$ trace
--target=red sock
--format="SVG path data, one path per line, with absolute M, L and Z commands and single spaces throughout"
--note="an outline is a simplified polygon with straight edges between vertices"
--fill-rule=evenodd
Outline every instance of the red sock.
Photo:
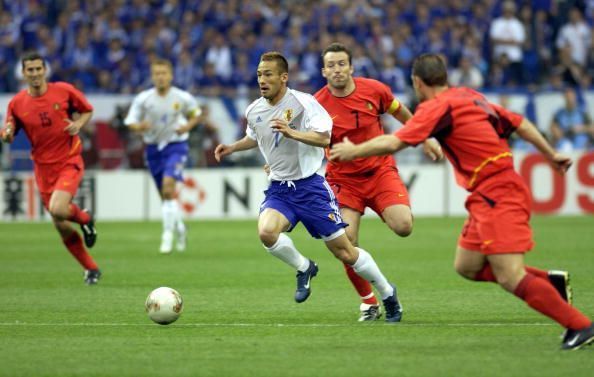
M 70 203 L 70 216 L 67 220 L 80 224 L 86 224 L 90 221 L 90 217 L 91 218 L 89 213 L 81 210 L 76 204 L 72 203 Z
M 527 273 L 525 277 L 519 283 L 514 292 L 515 295 L 525 301 L 530 307 L 554 320 L 566 328 L 577 330 L 590 326 L 592 322 L 588 318 L 575 308 L 565 302 L 551 284 L 541 279 L 534 275 Z
M 496 282 L 496 279 L 492 271 L 490 264 L 486 263 L 482 270 L 477 273 L 474 280 L 477 281 Z M 549 281 L 548 275 L 548 271 L 538 269 L 530 266 L 526 266 L 525 269 L 527 273 L 546 280 Z
M 548 272 L 548 271 L 543 270 L 533 267 L 529 266 L 525 266 L 525 269 L 527 273 L 534 275 L 538 277 L 546 280 L 549 281 Z
M 492 271 L 490 264 L 486 263 L 481 271 L 480 271 L 476 274 L 474 279 L 475 281 L 496 282 L 496 280 L 495 276 Z
M 358 275 L 350 265 L 344 264 L 345 269 L 348 277 L 351 282 L 361 298 L 362 302 L 366 304 L 373 305 L 378 305 L 378 302 L 373 292 L 372 286 L 369 282 Z
M 72 255 L 85 269 L 93 270 L 98 268 L 96 264 L 92 258 L 87 252 L 84 246 L 81 238 L 79 234 L 75 231 L 73 231 L 72 234 L 63 239 L 63 243 Z

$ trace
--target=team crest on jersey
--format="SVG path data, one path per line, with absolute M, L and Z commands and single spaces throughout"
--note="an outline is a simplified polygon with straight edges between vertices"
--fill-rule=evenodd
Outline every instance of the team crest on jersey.
M 290 122 L 292 120 L 293 116 L 293 110 L 291 109 L 286 109 L 283 114 L 283 118 L 288 122 Z
M 366 105 L 369 110 L 373 110 L 373 105 L 369 102 L 367 102 Z
M 173 109 L 176 111 L 180 110 L 181 107 L 180 103 L 175 102 L 173 105 Z
M 61 107 L 59 103 L 54 103 L 53 106 L 54 110 L 60 110 Z

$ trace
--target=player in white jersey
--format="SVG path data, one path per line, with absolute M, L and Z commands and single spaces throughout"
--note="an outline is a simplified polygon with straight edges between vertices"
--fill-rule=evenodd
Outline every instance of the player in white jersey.
M 245 112 L 248 124 L 245 137 L 229 145 L 219 144 L 214 152 L 217 161 L 235 152 L 259 147 L 269 166 L 271 183 L 265 193 L 265 199 L 261 206 L 258 224 L 259 237 L 268 252 L 297 270 L 297 288 L 294 299 L 299 303 L 305 301 L 311 293 L 310 282 L 317 275 L 318 267 L 316 263 L 302 255 L 295 247 L 292 241 L 284 232 L 289 232 L 301 221 L 313 237 L 323 239 L 336 258 L 352 266 L 356 273 L 372 283 L 381 295 L 386 309 L 386 322 L 397 322 L 401 321 L 402 311 L 394 285 L 388 282 L 369 253 L 362 249 L 354 247 L 349 241 L 344 230 L 347 225 L 342 220 L 333 192 L 324 178 L 316 173 L 321 166 L 324 157 L 323 148 L 329 145 L 332 123 L 330 116 L 312 96 L 287 88 L 288 74 L 288 62 L 279 52 L 269 52 L 262 55 L 257 69 L 258 81 L 262 97 L 252 103 Z
M 175 196 L 176 182 L 182 180 L 182 171 L 186 161 L 189 148 L 187 140 L 189 131 L 198 124 L 200 112 L 197 102 L 191 94 L 176 87 L 172 87 L 173 73 L 170 61 L 158 59 L 151 64 L 151 77 L 154 87 L 139 94 L 135 97 L 124 123 L 135 131 L 142 132 L 146 146 L 145 153 L 146 162 L 162 199 L 163 232 L 160 253 L 170 253 L 173 248 L 173 241 L 175 237 L 177 251 L 184 251 L 186 247 L 186 229 L 182 219 L 182 214 Z

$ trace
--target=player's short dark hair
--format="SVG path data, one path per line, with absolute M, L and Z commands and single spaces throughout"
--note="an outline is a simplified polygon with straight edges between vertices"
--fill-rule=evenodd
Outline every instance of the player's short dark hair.
M 332 52 L 343 52 L 347 54 L 348 58 L 349 65 L 352 65 L 352 51 L 343 44 L 336 42 L 334 42 L 324 49 L 321 55 L 322 61 L 323 62 L 324 62 L 324 58 L 327 53 Z
M 281 75 L 283 73 L 288 73 L 289 68 L 287 59 L 279 52 L 274 51 L 270 51 L 265 53 L 261 55 L 260 61 L 275 61 Z
M 429 54 L 423 54 L 417 57 L 413 62 L 412 75 L 420 78 L 423 82 L 429 86 L 443 86 L 447 85 L 448 79 L 446 65 L 443 58 L 440 55 L 428 53 Z
M 21 59 L 22 70 L 23 69 L 25 68 L 25 64 L 28 60 L 29 61 L 41 60 L 44 68 L 46 67 L 46 63 L 44 58 L 38 52 L 34 51 L 25 52 Z
M 156 58 L 152 60 L 150 65 L 152 66 L 155 65 L 159 65 L 168 67 L 170 71 L 173 71 L 173 66 L 171 62 L 171 61 L 168 60 L 163 58 Z

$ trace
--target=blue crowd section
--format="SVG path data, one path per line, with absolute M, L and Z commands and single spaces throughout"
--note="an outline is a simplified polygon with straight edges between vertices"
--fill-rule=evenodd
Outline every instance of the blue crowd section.
M 251 1 L 229 0 L 98 0 L 91 1 L 21 0 L 0 0 L 0 92 L 13 93 L 19 88 L 20 56 L 25 50 L 37 50 L 48 58 L 52 79 L 72 82 L 87 93 L 135 93 L 150 85 L 149 64 L 157 56 L 170 59 L 174 64 L 176 84 L 194 94 L 233 96 L 249 94 L 256 87 L 255 72 L 261 53 L 270 50 L 280 51 L 288 57 L 291 67 L 291 85 L 298 90 L 312 91 L 325 84 L 320 72 L 320 52 L 331 42 L 340 41 L 351 47 L 356 74 L 379 79 L 390 85 L 395 93 L 409 90 L 410 61 L 421 52 L 441 53 L 448 59 L 454 83 L 479 88 L 558 88 L 568 85 L 589 87 L 594 69 L 594 52 L 590 30 L 594 8 L 594 2 L 574 0 L 529 0 L 505 2 L 494 0 L 405 0 L 317 1 L 267 0 Z M 507 36 L 496 34 L 498 21 L 513 23 L 522 35 L 515 52 L 500 53 L 507 48 L 500 43 Z M 507 7 L 513 11 L 508 17 L 503 10 Z

